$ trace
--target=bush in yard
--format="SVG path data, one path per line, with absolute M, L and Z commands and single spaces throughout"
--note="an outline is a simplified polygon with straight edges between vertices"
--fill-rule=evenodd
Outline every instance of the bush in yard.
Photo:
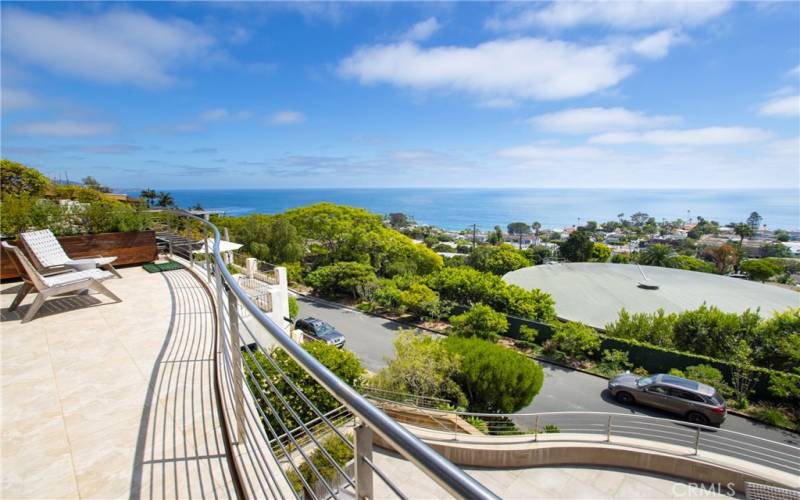
M 498 413 L 513 413 L 528 405 L 541 388 L 544 377 L 542 368 L 534 361 L 515 351 L 478 338 L 450 337 L 442 341 L 447 350 L 460 358 L 460 367 L 452 378 L 463 390 L 469 402 L 469 410 L 475 412 Z
M 317 292 L 324 295 L 351 294 L 353 298 L 357 298 L 359 293 L 359 288 L 367 283 L 374 282 L 377 280 L 374 270 L 370 265 L 357 262 L 338 262 L 328 266 L 320 267 L 306 276 L 306 283 L 313 287 Z
M 780 312 L 777 312 L 770 318 L 760 324 L 758 330 L 758 341 L 754 343 L 754 356 L 759 366 L 768 366 L 774 369 L 788 372 L 800 366 L 800 307 Z
M 249 387 L 257 403 L 269 417 L 270 424 L 276 429 L 281 429 L 278 419 L 282 421 L 290 428 L 298 427 L 300 423 L 275 395 L 274 385 L 305 424 L 318 416 L 288 384 L 262 352 L 251 353 L 247 352 L 243 355 L 245 363 L 245 372 Z M 302 345 L 304 349 L 351 387 L 358 389 L 361 385 L 365 371 L 357 357 L 352 352 L 321 342 L 307 342 Z M 298 387 L 302 388 L 303 394 L 324 414 L 338 407 L 340 403 L 325 389 L 320 385 L 282 349 L 276 347 L 271 354 L 274 362 Z M 270 409 L 270 403 L 276 411 Z
M 406 290 L 400 291 L 398 297 L 400 304 L 409 312 L 419 317 L 437 317 L 439 309 L 439 297 L 437 293 L 425 285 L 420 283 L 414 283 Z
M 555 325 L 556 332 L 551 338 L 547 349 L 557 351 L 564 354 L 568 358 L 574 360 L 584 359 L 595 354 L 599 348 L 601 343 L 601 339 L 597 332 L 590 327 L 578 322 L 568 322 Z
M 38 170 L 27 167 L 20 163 L 3 158 L 0 161 L 0 191 L 4 200 L 7 194 L 16 195 L 25 194 L 33 197 L 37 197 L 43 195 L 50 185 L 50 181 L 42 174 Z
M 603 372 L 609 375 L 614 375 L 630 369 L 633 365 L 629 360 L 628 353 L 620 350 L 604 350 L 602 358 L 599 367 Z
M 592 248 L 591 259 L 592 261 L 601 262 L 607 262 L 611 256 L 612 251 L 610 247 L 602 243 L 594 243 Z
M 622 308 L 616 322 L 605 325 L 606 334 L 613 337 L 643 341 L 660 346 L 669 347 L 673 345 L 673 327 L 677 317 L 675 313 L 666 314 L 663 309 L 658 309 L 654 314 L 640 313 L 631 314 Z
M 290 295 L 288 299 L 289 311 L 289 317 L 293 320 L 297 318 L 299 314 L 299 305 L 296 298 Z
M 395 357 L 387 361 L 388 365 L 376 374 L 370 381 L 370 385 L 380 389 L 397 393 L 446 399 L 458 406 L 465 406 L 467 401 L 461 388 L 451 379 L 460 367 L 460 359 L 458 355 L 450 352 L 441 341 L 425 335 L 419 335 L 410 330 L 401 330 L 394 342 Z
M 765 259 L 750 259 L 743 262 L 740 266 L 740 270 L 748 275 L 751 280 L 763 282 L 767 281 L 772 277 L 782 272 L 783 268 L 775 262 Z
M 353 449 L 341 440 L 343 439 L 337 435 L 331 435 L 320 443 L 327 452 L 330 457 L 343 469 L 348 462 L 354 458 Z M 292 468 L 287 471 L 287 476 L 292 487 L 297 493 L 302 492 L 305 488 L 303 480 L 312 488 L 316 485 L 319 478 L 310 465 L 304 461 L 298 468 L 302 477 Z M 324 479 L 329 483 L 335 476 L 337 471 L 331 460 L 326 457 L 318 447 L 310 454 L 309 458 L 313 465 Z
M 631 260 L 630 255 L 626 254 L 615 254 L 611 257 L 611 261 L 612 263 L 621 264 L 626 264 L 630 263 Z
M 450 322 L 453 326 L 453 333 L 458 336 L 465 337 L 475 337 L 487 340 L 495 340 L 501 335 L 505 334 L 508 328 L 508 322 L 505 315 L 494 311 L 491 307 L 481 304 L 476 304 L 469 310 L 461 314 L 450 317 Z
M 519 329 L 519 340 L 530 343 L 534 343 L 538 335 L 538 331 L 537 330 L 526 325 L 521 325 Z
M 696 310 L 682 312 L 677 318 L 673 326 L 674 340 L 676 348 L 698 354 L 714 357 L 721 357 L 730 352 L 731 346 L 740 341 L 748 342 L 753 340 L 760 320 L 756 313 L 746 311 L 740 314 L 724 312 L 715 307 L 709 307 L 704 304 Z
M 787 404 L 792 411 L 796 427 L 800 428 L 800 376 L 787 373 L 774 373 L 770 376 L 769 387 L 770 393 L 779 398 Z

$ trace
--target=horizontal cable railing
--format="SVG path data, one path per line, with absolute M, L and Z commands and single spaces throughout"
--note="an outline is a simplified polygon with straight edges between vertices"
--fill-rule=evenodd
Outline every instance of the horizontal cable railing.
M 713 454 L 794 474 L 800 474 L 800 447 L 747 434 L 688 422 L 634 414 L 595 412 L 566 412 L 502 414 L 449 411 L 440 408 L 415 406 L 404 397 L 386 398 L 387 393 L 377 397 L 374 389 L 364 393 L 379 406 L 389 403 L 408 406 L 424 413 L 428 418 L 422 419 L 412 416 L 408 424 L 436 431 L 451 423 L 450 432 L 443 433 L 443 438 L 466 443 L 472 441 L 491 446 L 492 440 L 476 439 L 475 433 L 466 432 L 463 426 L 453 427 L 451 421 L 456 417 L 471 425 L 485 437 L 507 438 L 518 437 L 518 441 L 568 441 L 605 442 L 622 444 L 655 450 L 693 455 L 699 459 L 712 460 L 716 458 Z M 510 439 L 497 439 L 497 445 L 506 445 Z
M 320 498 L 341 497 L 373 498 L 373 476 L 377 478 L 402 499 L 402 490 L 375 462 L 372 455 L 372 437 L 374 433 L 452 495 L 463 498 L 496 498 L 492 492 L 429 447 L 334 374 L 289 337 L 284 330 L 267 316 L 249 289 L 255 288 L 233 277 L 219 251 L 220 233 L 213 224 L 184 212 L 164 211 L 153 214 L 161 225 L 157 234 L 163 247 L 169 254 L 186 262 L 204 277 L 215 295 L 220 343 L 219 368 L 225 412 L 234 441 L 240 475 L 250 496 L 277 498 Z M 256 321 L 245 321 L 243 311 L 247 311 Z M 210 232 L 214 248 L 206 248 Z M 276 270 L 258 270 L 273 277 Z

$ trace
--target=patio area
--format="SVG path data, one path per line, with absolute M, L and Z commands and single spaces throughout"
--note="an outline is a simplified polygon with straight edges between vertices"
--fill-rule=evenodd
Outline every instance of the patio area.
M 35 297 L 28 296 L 17 312 L 7 312 L 20 283 L 4 283 L 0 289 L 2 316 L 0 341 L 2 368 L 2 487 L 0 497 L 9 498 L 230 497 L 235 496 L 215 400 L 214 382 L 214 305 L 188 270 L 150 274 L 137 267 L 120 269 L 123 279 L 106 280 L 106 286 L 123 300 L 118 304 L 96 294 L 50 298 L 33 321 L 21 326 L 20 318 Z

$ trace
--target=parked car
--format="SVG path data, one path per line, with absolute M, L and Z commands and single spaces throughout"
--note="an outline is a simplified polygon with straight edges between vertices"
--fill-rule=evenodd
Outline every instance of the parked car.
M 301 330 L 305 334 L 312 339 L 326 342 L 339 348 L 343 347 L 345 343 L 345 336 L 329 324 L 316 318 L 308 317 L 309 318 L 300 319 L 295 322 L 295 329 Z
M 725 419 L 727 410 L 724 398 L 711 386 L 695 381 L 667 374 L 658 374 L 641 377 L 630 373 L 626 373 L 617 376 L 609 381 L 608 388 L 611 393 L 620 403 L 627 404 L 635 403 L 655 408 L 683 416 L 693 423 L 705 425 L 720 425 Z

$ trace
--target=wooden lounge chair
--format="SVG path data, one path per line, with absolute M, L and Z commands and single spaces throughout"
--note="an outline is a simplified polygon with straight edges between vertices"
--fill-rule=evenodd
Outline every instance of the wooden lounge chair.
M 103 294 L 117 302 L 122 300 L 101 284 L 101 281 L 114 277 L 111 272 L 96 268 L 47 276 L 43 276 L 34 266 L 20 249 L 3 241 L 1 246 L 5 248 L 13 263 L 23 280 L 23 285 L 8 310 L 15 311 L 27 294 L 34 289 L 38 292 L 38 295 L 27 311 L 21 322 L 25 323 L 32 320 L 47 299 L 54 296 L 63 294 L 91 289 Z
M 20 233 L 20 239 L 28 251 L 41 274 L 50 274 L 54 272 L 75 271 L 82 271 L 100 268 L 113 273 L 116 277 L 122 278 L 111 264 L 118 258 L 114 256 L 110 257 L 97 256 L 88 258 L 72 259 L 66 254 L 61 245 L 50 229 Z

